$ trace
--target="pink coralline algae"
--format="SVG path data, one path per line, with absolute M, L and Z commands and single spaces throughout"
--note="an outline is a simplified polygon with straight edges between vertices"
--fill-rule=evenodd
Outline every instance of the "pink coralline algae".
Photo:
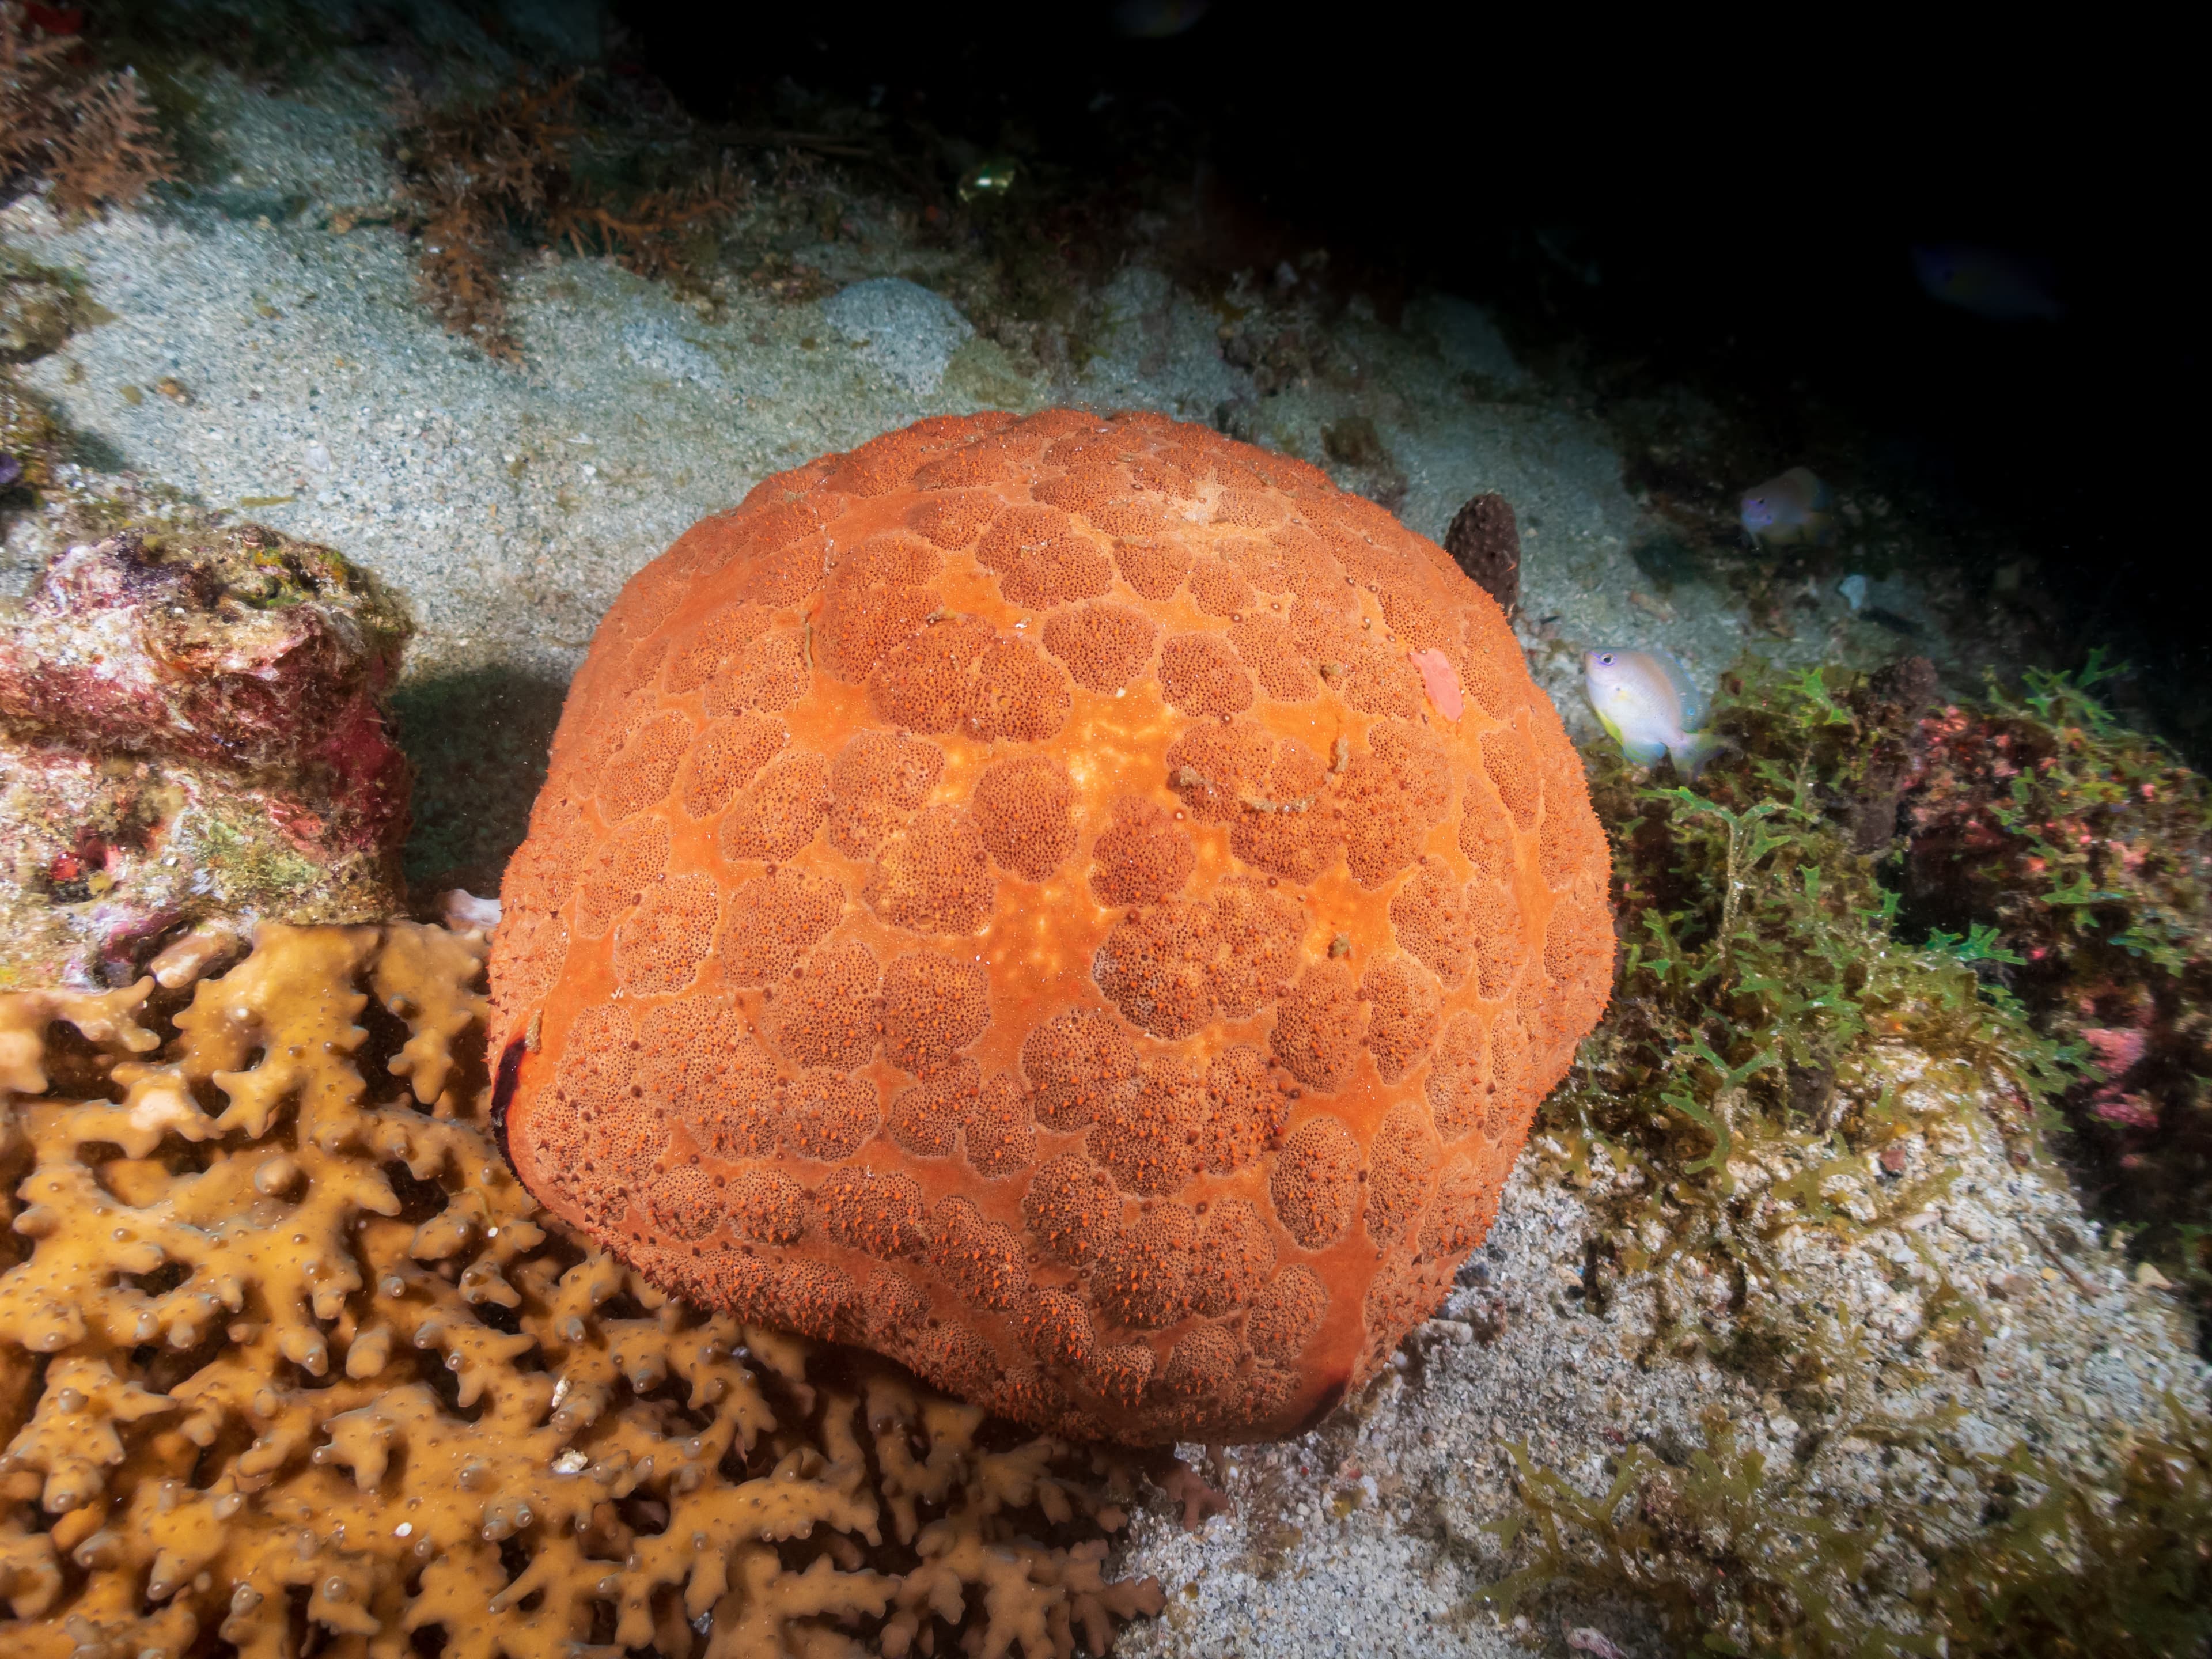
M 2096 1067 L 2117 1080 L 2142 1059 L 2147 1045 L 2147 1033 L 2140 1028 L 2085 1028 L 2081 1035 L 2090 1048 Z
M 2014 958 L 2002 981 L 2048 1034 L 2075 1048 L 2081 1064 L 2061 1105 L 2073 1130 L 2067 1158 L 2107 1218 L 2130 1226 L 2130 1253 L 2166 1271 L 2203 1310 L 2212 1304 L 2212 782 L 2160 743 L 2126 727 L 2088 691 L 2107 671 L 2094 657 L 2076 678 L 2027 672 L 2020 700 L 1942 708 L 1919 722 L 1917 768 L 1893 821 L 1907 831 L 1905 902 L 1954 931 L 1970 923 L 1992 928 L 1994 945 Z
M 2148 1046 L 2149 1031 L 2140 1026 L 2086 1027 L 2079 1033 L 2089 1049 L 2091 1066 L 2106 1079 L 2090 1099 L 2089 1107 L 2096 1118 L 2130 1128 L 2151 1129 L 2159 1127 L 2157 1107 L 2142 1093 L 2124 1091 L 2121 1082 L 2143 1059 Z
M 410 766 L 393 743 L 382 708 L 410 629 L 397 600 L 335 552 L 249 525 L 187 538 L 126 532 L 57 556 L 21 605 L 0 612 L 0 766 L 10 785 L 0 799 L 0 836 L 14 854 L 0 875 L 0 988 L 20 984 L 94 985 L 126 980 L 163 945 L 216 916 L 304 923 L 361 921 L 392 914 L 401 903 L 397 851 L 407 829 Z
M 2095 1115 L 2105 1121 L 2130 1127 L 2150 1129 L 2158 1127 L 2159 1118 L 2155 1107 L 2142 1095 L 2119 1092 L 2108 1087 L 2096 1095 L 2091 1103 Z

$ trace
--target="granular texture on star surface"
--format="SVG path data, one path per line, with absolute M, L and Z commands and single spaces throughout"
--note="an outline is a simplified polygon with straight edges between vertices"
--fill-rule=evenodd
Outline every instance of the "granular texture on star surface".
M 1577 757 L 1495 604 L 1432 544 L 1304 465 L 1158 417 L 1055 412 L 937 418 L 765 481 L 736 510 L 698 524 L 623 590 L 572 688 L 528 839 L 508 869 L 491 976 L 506 1146 L 526 1186 L 666 1291 L 738 1316 L 876 1348 L 953 1393 L 1054 1432 L 1142 1443 L 1272 1438 L 1316 1420 L 1433 1310 L 1488 1223 L 1534 1112 L 1602 1010 L 1613 970 L 1607 854 Z

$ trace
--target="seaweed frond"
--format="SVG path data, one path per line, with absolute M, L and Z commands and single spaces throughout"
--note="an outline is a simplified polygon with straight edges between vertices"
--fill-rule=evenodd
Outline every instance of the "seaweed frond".
M 1869 793 L 1883 796 L 1895 821 L 1897 772 L 1880 757 L 1903 744 L 1915 714 L 1885 702 L 1882 685 L 1819 670 L 1789 678 L 1748 669 L 1717 719 L 1735 745 L 1692 787 L 1642 782 L 1610 747 L 1590 757 L 1593 792 L 1615 845 L 1615 902 L 1625 945 L 1612 1007 L 1543 1120 L 1581 1180 L 1600 1152 L 1620 1179 L 1609 1202 L 1626 1236 L 1664 1236 L 1665 1251 L 1708 1254 L 1723 1270 L 1758 1269 L 1762 1236 L 1778 1231 L 1777 1200 L 1794 1219 L 1823 1221 L 1832 1209 L 1823 1194 L 1839 1177 L 1863 1178 L 1871 1160 L 1915 1127 L 1885 1095 L 1881 1056 L 1902 1043 L 1971 1072 L 2016 1159 L 2033 1156 L 2032 1127 L 2079 1074 L 2079 1048 L 2040 1032 L 1993 970 L 2007 954 L 1986 927 L 1913 942 L 1899 918 L 1900 895 L 1881 882 L 1884 842 L 1861 852 Z M 1628 1245 L 1623 1266 L 1640 1270 L 1649 1250 Z

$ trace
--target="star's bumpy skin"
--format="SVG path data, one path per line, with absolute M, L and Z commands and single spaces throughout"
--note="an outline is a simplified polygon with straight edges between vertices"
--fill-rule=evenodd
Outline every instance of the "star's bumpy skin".
M 1434 1306 L 1485 1230 L 1534 1111 L 1602 1009 L 1612 970 L 1607 854 L 1577 758 L 1494 604 L 1431 544 L 1306 465 L 1158 417 L 1060 412 L 935 419 L 763 482 L 735 512 L 699 524 L 624 589 L 572 689 L 528 840 L 508 870 L 492 975 L 507 1147 L 526 1184 L 665 1287 L 702 1304 L 887 1352 L 952 1392 L 1056 1432 L 1143 1442 L 1265 1438 L 1297 1430 L 1362 1382 Z

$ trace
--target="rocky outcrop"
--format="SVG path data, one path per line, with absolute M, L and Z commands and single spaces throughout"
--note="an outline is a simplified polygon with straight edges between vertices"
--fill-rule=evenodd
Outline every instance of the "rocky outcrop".
M 383 702 L 410 628 L 396 599 L 334 551 L 247 525 L 188 537 L 127 532 L 56 556 L 22 604 L 0 617 L 0 835 L 12 856 L 0 866 L 0 986 L 123 983 L 167 941 L 212 918 L 306 923 L 373 920 L 392 914 L 402 900 L 397 851 L 406 832 L 410 767 L 392 740 Z

